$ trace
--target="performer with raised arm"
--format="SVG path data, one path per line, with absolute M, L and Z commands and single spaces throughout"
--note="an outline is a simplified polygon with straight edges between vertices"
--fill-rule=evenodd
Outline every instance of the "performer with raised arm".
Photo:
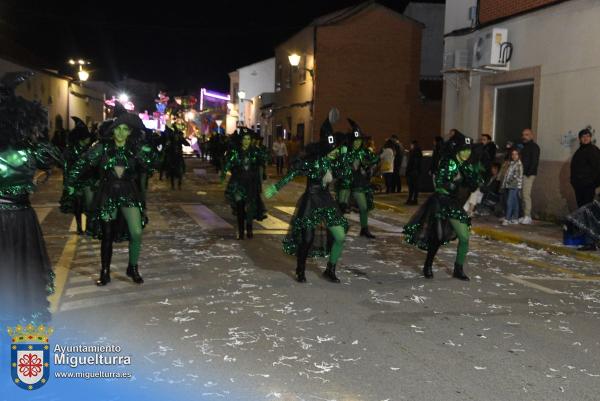
M 265 190 L 265 197 L 270 198 L 297 176 L 303 176 L 307 178 L 306 189 L 298 201 L 288 234 L 283 242 L 284 251 L 291 255 L 297 255 L 296 279 L 300 282 L 306 282 L 305 270 L 306 266 L 306 259 L 310 256 L 329 256 L 327 267 L 322 276 L 333 282 L 341 282 L 336 275 L 336 266 L 343 249 L 345 236 L 349 225 L 329 191 L 329 185 L 332 181 L 334 165 L 341 152 L 341 147 L 336 146 L 336 141 L 330 121 L 326 120 L 321 128 L 320 141 L 307 145 L 306 154 L 295 161 L 286 175 L 278 182 Z M 318 230 L 321 225 L 325 226 L 329 235 Z
M 424 278 L 433 278 L 432 268 L 435 255 L 441 246 L 457 238 L 458 242 L 457 252 L 454 266 L 453 277 L 463 280 L 469 280 L 463 269 L 464 263 L 468 252 L 471 220 L 463 208 L 464 203 L 459 196 L 459 188 L 465 186 L 472 192 L 483 182 L 483 169 L 481 165 L 470 162 L 472 139 L 461 135 L 455 135 L 447 147 L 435 175 L 435 191 L 411 218 L 409 222 L 404 228 L 405 238 L 407 242 L 427 251 L 427 255 L 423 269 Z

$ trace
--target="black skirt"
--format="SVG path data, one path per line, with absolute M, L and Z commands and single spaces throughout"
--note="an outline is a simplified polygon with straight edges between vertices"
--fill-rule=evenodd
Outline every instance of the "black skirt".
M 429 249 L 429 244 L 434 243 L 445 244 L 457 238 L 456 234 L 450 223 L 450 219 L 454 219 L 470 226 L 470 219 L 462 207 L 459 198 L 433 193 L 426 201 L 415 213 L 404 227 L 405 240 L 409 243 L 425 250 Z
M 246 170 L 240 169 L 232 174 L 225 191 L 225 197 L 231 208 L 233 215 L 237 215 L 237 201 L 243 201 L 245 205 L 245 212 L 247 218 L 260 221 L 265 219 L 267 215 L 266 207 L 261 196 L 262 193 L 261 182 L 257 169 Z
M 293 215 L 288 233 L 283 241 L 284 252 L 295 256 L 298 247 L 302 242 L 303 231 L 308 230 L 315 230 L 315 235 L 313 243 L 308 255 L 312 257 L 317 256 L 325 256 L 329 254 L 328 233 L 327 227 L 342 226 L 347 233 L 349 226 L 347 220 L 343 216 L 336 202 L 331 195 L 328 188 L 324 188 L 319 184 L 309 184 L 297 203 L 294 215 Z
M 94 237 L 98 239 L 102 239 L 102 222 L 112 221 L 113 238 L 114 242 L 126 241 L 129 240 L 129 231 L 127 223 L 121 212 L 121 208 L 138 208 L 140 212 L 141 224 L 142 229 L 149 222 L 145 214 L 145 207 L 143 197 L 139 187 L 140 184 L 134 179 L 112 179 L 110 180 L 101 181 L 93 199 L 90 212 L 91 220 L 89 225 L 89 229 Z
M 49 303 L 47 297 L 54 290 L 53 273 L 42 232 L 35 212 L 29 205 L 15 210 L 0 210 L 0 319 L 12 321 L 44 322 L 49 320 Z

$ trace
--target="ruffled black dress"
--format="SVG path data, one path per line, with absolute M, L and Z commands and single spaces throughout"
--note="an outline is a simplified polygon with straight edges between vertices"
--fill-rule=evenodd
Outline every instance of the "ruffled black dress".
M 409 243 L 427 251 L 430 243 L 436 242 L 442 245 L 456 239 L 456 234 L 450 223 L 452 218 L 470 226 L 472 221 L 463 208 L 464 203 L 459 194 L 461 187 L 467 187 L 473 192 L 483 181 L 480 165 L 467 162 L 460 163 L 453 157 L 442 160 L 435 175 L 435 184 L 436 190 L 416 212 L 404 227 L 405 240 Z
M 8 148 L 0 151 L 0 319 L 14 322 L 25 321 L 47 321 L 49 317 L 47 297 L 54 291 L 54 276 L 37 216 L 29 201 L 29 195 L 35 188 L 33 180 L 36 169 L 48 170 L 52 164 L 61 165 L 61 157 L 58 151 L 49 144 L 43 144 L 35 147 L 18 149 Z
M 279 190 L 297 176 L 307 176 L 306 190 L 298 201 L 291 222 L 289 231 L 283 242 L 284 251 L 291 255 L 295 255 L 302 240 L 303 230 L 315 230 L 315 238 L 307 256 L 327 256 L 329 252 L 326 227 L 342 226 L 347 233 L 349 226 L 337 203 L 333 198 L 329 190 L 329 185 L 332 180 L 332 162 L 326 156 L 321 157 L 315 155 L 295 161 L 288 172 L 275 186 Z

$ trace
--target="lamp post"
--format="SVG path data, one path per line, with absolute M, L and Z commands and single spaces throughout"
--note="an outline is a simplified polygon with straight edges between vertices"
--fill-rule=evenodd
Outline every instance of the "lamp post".
M 72 58 L 68 60 L 68 64 L 75 68 L 76 68 L 78 81 L 81 84 L 89 79 L 90 75 L 89 71 L 88 71 L 83 67 L 92 63 L 81 58 L 76 60 Z M 67 119 L 66 124 L 66 128 L 69 129 L 70 123 L 71 109 L 70 111 L 71 104 L 70 100 L 71 94 L 71 87 L 73 83 L 73 80 L 69 80 L 67 86 L 67 108 L 66 113 Z
M 314 70 L 312 69 L 308 69 L 304 67 L 299 67 L 300 59 L 301 61 L 301 56 L 296 53 L 291 53 L 288 57 L 289 62 L 292 67 L 295 68 L 309 72 L 311 76 L 311 78 L 314 78 Z

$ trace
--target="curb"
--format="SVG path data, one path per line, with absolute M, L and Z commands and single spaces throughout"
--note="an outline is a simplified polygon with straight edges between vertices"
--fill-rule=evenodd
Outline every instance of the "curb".
M 524 244 L 532 248 L 544 250 L 551 253 L 568 256 L 585 261 L 595 261 L 600 262 L 600 256 L 580 251 L 562 246 L 548 244 L 540 241 L 527 238 L 514 234 L 505 232 L 487 227 L 480 227 L 472 226 L 471 229 L 477 235 L 501 242 L 516 244 Z

